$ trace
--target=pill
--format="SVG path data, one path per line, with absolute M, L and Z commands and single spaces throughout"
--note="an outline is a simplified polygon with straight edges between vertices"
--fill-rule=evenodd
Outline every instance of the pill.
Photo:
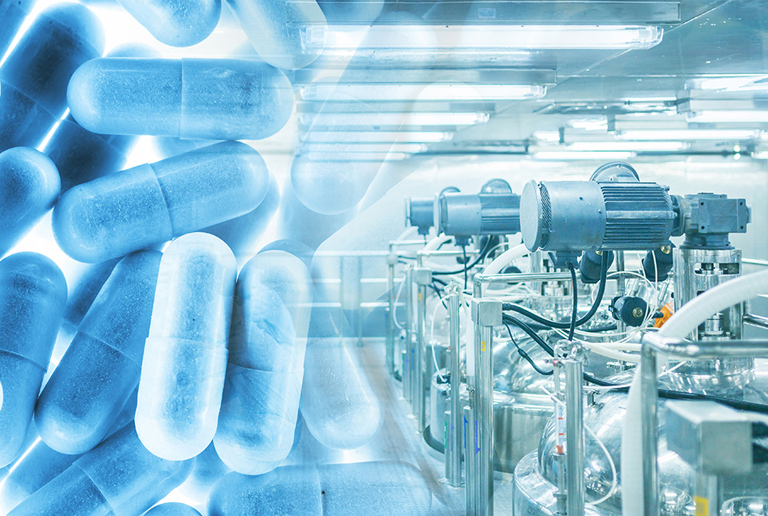
M 64 320 L 61 327 L 68 332 L 74 333 L 93 302 L 104 284 L 107 280 L 120 259 L 113 259 L 103 262 L 88 266 L 74 285 L 69 295 L 66 308 L 64 314 Z
M 342 336 L 353 334 L 345 315 L 326 301 L 330 297 L 322 290 L 316 287 L 315 292 L 305 359 L 304 377 L 300 409 L 308 429 L 315 438 L 326 447 L 340 449 L 354 449 L 363 446 L 374 438 L 382 423 L 381 407 L 357 358 L 343 341 Z
M 310 274 L 303 262 L 291 254 L 281 251 L 267 251 L 258 254 L 244 266 L 238 279 L 233 310 L 227 371 L 218 426 L 214 442 L 218 454 L 226 465 L 238 472 L 251 475 L 264 473 L 272 469 L 288 456 L 293 444 L 300 399 L 307 331 L 312 299 L 312 286 Z
M 59 194 L 60 188 L 59 175 L 55 166 L 49 158 L 40 152 L 26 147 L 16 147 L 0 152 L 0 257 L 9 251 L 54 204 Z
M 83 5 L 72 3 L 60 3 L 48 8 L 37 17 L 29 30 L 25 32 L 0 69 L 0 151 L 17 146 L 37 147 L 67 109 L 66 90 L 72 73 L 82 64 L 88 60 L 101 55 L 104 44 L 104 33 L 98 18 Z
M 0 56 L 4 55 L 10 46 L 22 24 L 31 11 L 35 4 L 35 0 L 0 0 L 0 19 L 4 20 L 0 27 Z
M 73 455 L 60 453 L 46 445 L 39 437 L 36 431 L 32 430 L 28 435 L 27 442 L 32 435 L 33 439 L 22 454 L 11 466 L 11 470 L 6 478 L 0 484 L 0 514 L 6 514 L 12 509 L 65 470 L 82 455 Z M 107 438 L 133 421 L 135 411 L 137 391 L 134 391 L 104 438 Z
M 155 251 L 144 251 L 129 255 L 119 262 L 103 286 L 78 328 L 72 342 L 41 393 L 35 411 L 35 422 L 40 435 L 47 445 L 62 453 L 81 454 L 95 447 L 102 440 L 138 384 L 144 345 L 148 334 L 161 254 Z
M 290 82 L 280 70 L 260 61 L 221 59 L 141 59 L 101 58 L 88 61 L 74 73 L 68 87 L 68 100 L 73 117 L 86 129 L 95 133 L 147 135 L 216 140 L 261 139 L 276 133 L 286 124 L 292 112 L 294 93 Z
M 253 248 L 272 219 L 279 205 L 280 199 L 279 188 L 274 176 L 270 175 L 268 190 L 263 200 L 257 208 L 246 214 L 201 230 L 203 232 L 209 233 L 223 240 L 238 258 L 251 256 L 259 249 Z
M 193 45 L 203 41 L 212 33 L 219 21 L 221 10 L 221 0 L 117 0 L 125 9 L 159 41 L 168 45 L 178 47 L 184 47 Z
M 0 384 L 2 392 L 2 409 L 0 413 L 0 467 L 4 467 L 17 458 L 22 451 L 32 417 L 34 407 L 56 338 L 66 301 L 67 291 L 65 278 L 57 266 L 49 259 L 40 254 L 24 252 L 11 255 L 0 261 Z
M 269 183 L 269 172 L 261 156 L 249 146 L 239 142 L 229 141 L 206 147 L 152 164 L 147 164 L 105 176 L 72 188 L 61 197 L 53 212 L 53 225 L 54 237 L 63 251 L 76 260 L 93 263 L 105 261 L 244 214 L 256 208 L 266 195 Z
M 236 473 L 230 473 L 218 482 L 211 496 L 209 507 L 209 516 L 243 516 L 255 514 L 262 516 L 294 515 L 313 516 L 389 516 L 396 514 L 417 516 L 430 514 L 432 495 L 428 485 L 420 471 L 411 465 L 403 462 L 368 462 L 348 464 L 284 466 L 261 476 L 247 476 Z
M 62 193 L 73 186 L 92 180 L 112 172 L 121 170 L 127 159 L 127 155 L 138 139 L 138 136 L 114 135 L 106 135 L 93 133 L 80 126 L 70 113 L 59 125 L 43 149 L 56 165 L 61 179 Z M 135 44 L 125 44 L 114 49 L 109 53 L 109 57 L 153 57 L 159 55 L 154 49 L 145 45 Z
M 193 467 L 193 461 L 170 461 L 159 458 L 146 450 L 138 438 L 133 424 L 129 424 L 101 444 L 78 459 L 71 466 L 16 507 L 9 515 L 18 516 L 62 515 L 75 516 L 139 516 L 185 480 Z
M 227 346 L 236 274 L 236 261 L 231 251 L 220 239 L 205 233 L 190 233 L 168 244 L 161 261 L 150 327 L 143 358 L 136 416 L 137 430 L 143 443 L 152 453 L 169 460 L 183 460 L 198 455 L 209 445 L 215 434 L 227 364 Z
M 310 64 L 319 56 L 323 49 L 326 29 L 326 19 L 317 1 L 289 2 L 282 0 L 264 0 L 254 1 L 228 0 L 229 5 L 254 48 L 261 59 L 276 67 L 286 69 L 298 69 Z
M 179 503 L 166 503 L 155 506 L 146 513 L 145 516 L 200 516 L 199 512 L 193 508 L 185 504 Z

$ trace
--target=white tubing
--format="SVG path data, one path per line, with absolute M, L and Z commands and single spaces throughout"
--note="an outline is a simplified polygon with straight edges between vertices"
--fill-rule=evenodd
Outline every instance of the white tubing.
M 430 251 L 438 249 L 441 245 L 450 241 L 454 237 L 445 235 L 446 234 L 442 234 L 435 237 L 427 243 L 423 250 L 424 251 Z
M 748 300 L 762 294 L 768 293 L 768 271 L 747 275 L 726 282 L 704 293 L 686 304 L 667 321 L 659 331 L 659 335 L 668 338 L 686 338 L 692 331 L 713 314 L 720 312 L 731 306 Z M 640 392 L 640 366 L 635 372 L 628 396 L 626 417 L 622 431 L 621 464 L 622 492 L 622 516 L 643 516 L 643 496 L 644 488 L 642 470 L 642 437 L 640 411 L 641 407 Z
M 483 275 L 490 275 L 497 274 L 506 266 L 515 260 L 529 253 L 529 252 L 523 243 L 510 249 L 503 253 L 491 262 L 482 272 Z

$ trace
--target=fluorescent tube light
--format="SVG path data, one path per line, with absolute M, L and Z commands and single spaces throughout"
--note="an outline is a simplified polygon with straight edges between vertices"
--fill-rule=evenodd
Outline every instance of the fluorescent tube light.
M 533 157 L 538 160 L 557 161 L 584 160 L 616 160 L 629 159 L 636 156 L 635 152 L 586 152 L 564 151 L 544 151 L 540 152 L 534 152 Z
M 367 161 L 373 161 L 377 162 L 386 161 L 401 161 L 408 157 L 410 154 L 393 152 L 387 153 L 346 153 L 324 152 L 310 152 L 302 155 L 311 161 L 335 161 L 344 162 Z
M 431 50 L 437 52 L 465 52 L 494 50 L 573 49 L 605 49 L 618 50 L 651 48 L 662 41 L 663 28 L 652 26 L 576 25 L 385 25 L 363 26 L 329 25 L 325 31 L 319 27 L 310 27 L 312 34 L 306 41 L 310 45 L 325 41 L 324 55 L 343 54 L 372 55 L 385 51 L 416 51 Z
M 479 85 L 457 84 L 371 84 L 355 83 L 353 84 L 315 84 L 302 87 L 300 93 L 302 100 L 333 100 L 337 95 L 339 100 L 346 101 L 353 99 L 371 101 L 394 101 L 408 99 L 423 101 L 479 101 L 533 99 L 544 97 L 546 93 L 546 87 L 538 85 L 500 85 L 485 84 Z
M 302 142 L 315 143 L 384 143 L 390 142 L 407 143 L 430 143 L 449 142 L 453 137 L 453 132 L 425 131 L 309 131 L 301 136 Z
M 681 129 L 679 130 L 638 130 L 616 131 L 616 138 L 622 140 L 659 141 L 663 141 L 667 140 L 678 141 L 711 140 L 747 140 L 760 138 L 763 132 L 754 130 L 720 129 L 716 130 L 698 129 Z
M 467 126 L 487 122 L 491 116 L 487 113 L 465 112 L 452 113 L 448 112 L 416 112 L 406 113 L 384 112 L 374 113 L 327 113 L 313 114 L 305 113 L 299 115 L 299 120 L 302 125 L 314 127 L 334 127 L 357 126 L 363 127 L 380 126 Z
M 685 142 L 675 141 L 613 141 L 593 142 L 583 141 L 570 144 L 565 148 L 575 151 L 623 151 L 646 152 L 670 152 L 684 150 L 689 148 L 690 144 Z
M 702 111 L 689 114 L 687 118 L 689 122 L 702 123 L 747 123 L 751 122 L 764 123 L 768 123 L 768 111 L 746 111 L 725 110 L 721 111 Z
M 712 91 L 724 90 L 725 91 L 763 91 L 768 90 L 768 75 L 753 75 L 749 76 L 723 77 L 711 78 L 693 79 L 686 82 L 686 89 L 694 89 Z
M 302 147 L 302 151 L 307 152 L 334 153 L 338 153 L 342 154 L 349 153 L 364 153 L 379 152 L 383 153 L 394 152 L 398 152 L 412 154 L 426 151 L 428 146 L 416 143 L 398 143 L 350 144 L 343 142 L 341 143 L 322 143 L 318 144 L 314 143 L 306 144 Z

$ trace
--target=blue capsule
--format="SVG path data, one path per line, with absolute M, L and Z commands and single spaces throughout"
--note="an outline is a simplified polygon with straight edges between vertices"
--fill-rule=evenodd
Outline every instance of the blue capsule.
M 138 136 L 112 135 L 103 135 L 90 132 L 79 125 L 70 114 L 60 124 L 43 150 L 54 162 L 59 172 L 62 192 L 66 191 L 73 186 L 87 182 L 112 172 L 120 170 L 126 162 L 128 153 L 137 141 Z M 137 44 L 133 45 L 128 44 L 116 48 L 109 53 L 110 57 L 153 57 L 158 54 L 152 48 Z
M 216 140 L 261 139 L 273 135 L 286 124 L 292 112 L 294 93 L 290 82 L 282 71 L 259 61 L 220 59 L 136 59 L 103 58 L 90 60 L 73 73 L 67 92 L 70 109 L 75 119 L 85 128 L 96 133 L 146 135 Z
M 199 512 L 193 508 L 185 504 L 179 503 L 165 503 L 154 507 L 147 512 L 146 512 L 144 516 L 200 516 Z
M 307 331 L 312 299 L 312 286 L 310 274 L 303 262 L 294 256 L 283 251 L 268 251 L 257 255 L 245 265 L 238 280 L 233 313 L 228 366 L 218 427 L 214 442 L 218 454 L 226 465 L 242 474 L 260 474 L 275 468 L 289 453 L 293 444 L 300 399 Z
M 43 154 L 31 148 L 19 147 L 0 152 L 0 257 L 16 244 L 53 205 L 58 197 L 60 189 L 59 175 L 54 164 Z
M 432 503 L 432 495 L 426 480 L 419 470 L 409 464 L 401 462 L 370 462 L 350 464 L 285 466 L 261 476 L 248 476 L 232 473 L 221 479 L 213 491 L 209 504 L 209 516 L 249 516 L 255 514 L 262 516 L 298 515 L 307 516 L 388 516 L 399 514 L 416 516 L 429 514 Z
M 159 41 L 168 45 L 178 47 L 184 47 L 196 44 L 204 40 L 212 33 L 219 21 L 221 10 L 221 0 L 117 0 L 123 7 Z
M 107 280 L 120 259 L 113 259 L 101 263 L 92 265 L 88 267 L 71 290 L 68 299 L 63 321 L 62 328 L 68 332 L 74 333 L 104 284 Z
M 226 370 L 228 339 L 236 273 L 236 261 L 231 251 L 220 239 L 205 233 L 190 233 L 170 243 L 161 261 L 151 323 L 143 358 L 136 416 L 137 430 L 143 443 L 152 453 L 169 460 L 182 460 L 197 456 L 209 445 L 215 434 Z
M 301 412 L 307 427 L 316 440 L 328 448 L 343 449 L 355 449 L 367 444 L 375 437 L 382 423 L 381 406 L 357 358 L 344 342 L 342 336 L 352 334 L 345 315 L 322 301 L 328 298 L 323 291 L 315 290 L 315 305 L 312 310 L 305 362 L 304 380 L 301 402 Z
M 53 224 L 54 236 L 60 247 L 70 256 L 77 260 L 94 263 L 105 261 L 244 214 L 256 208 L 266 195 L 269 182 L 269 172 L 261 156 L 250 147 L 242 143 L 229 141 L 206 147 L 152 164 L 143 165 L 106 176 L 72 188 L 61 197 L 53 212 Z
M 35 412 L 35 421 L 39 434 L 48 445 L 59 452 L 71 454 L 84 453 L 96 446 L 103 438 L 138 384 L 144 344 L 148 334 L 161 254 L 155 250 L 131 254 L 119 262 L 83 319 L 71 344 L 40 395 Z
M 280 200 L 279 188 L 274 176 L 270 175 L 269 186 L 265 197 L 256 209 L 246 214 L 201 230 L 203 232 L 209 233 L 223 240 L 238 258 L 252 255 L 257 251 L 253 247 L 270 222 L 278 207 Z
M 48 365 L 66 301 L 67 291 L 65 278 L 59 269 L 50 259 L 35 253 L 16 253 L 0 261 L 0 393 L 1 404 L 0 417 L 0 467 L 7 465 L 21 453 L 28 431 L 38 393 Z
M 168 461 L 153 455 L 143 447 L 131 423 L 103 443 L 78 459 L 71 466 L 16 507 L 9 515 L 18 516 L 60 515 L 80 516 L 140 515 L 185 480 L 193 467 L 193 461 Z
M 26 146 L 35 147 L 40 143 L 67 108 L 66 90 L 72 73 L 85 61 L 101 55 L 104 44 L 103 30 L 97 17 L 83 5 L 72 3 L 62 3 L 51 7 L 42 12 L 11 53 L 0 70 L 0 151 L 14 146 Z
M 251 43 L 261 59 L 276 67 L 286 69 L 298 69 L 311 64 L 323 51 L 326 26 L 326 18 L 317 2 L 313 0 L 298 2 L 287 2 L 283 0 L 228 0 L 228 3 Z
M 4 55 L 10 46 L 22 24 L 33 8 L 37 0 L 0 0 L 0 18 L 3 22 L 0 26 L 0 56 Z

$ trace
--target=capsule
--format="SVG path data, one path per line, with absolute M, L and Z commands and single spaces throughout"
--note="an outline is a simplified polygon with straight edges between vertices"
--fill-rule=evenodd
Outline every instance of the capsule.
M 268 189 L 269 173 L 261 156 L 249 146 L 238 142 L 224 142 L 151 164 L 143 165 L 103 177 L 73 188 L 61 197 L 53 212 L 53 225 L 54 237 L 63 251 L 78 261 L 95 263 L 105 261 L 244 214 L 256 208 L 264 198 Z
M 69 84 L 67 96 L 73 116 L 85 128 L 96 133 L 147 135 L 216 140 L 261 139 L 273 135 L 287 123 L 292 111 L 294 93 L 290 82 L 282 71 L 258 61 L 219 59 L 135 59 L 103 58 L 89 61 L 75 72 Z
M 255 514 L 262 516 L 279 516 L 289 514 L 300 514 L 304 516 L 390 516 L 396 514 L 419 516 L 429 514 L 432 503 L 432 495 L 428 485 L 420 471 L 411 465 L 403 462 L 368 462 L 349 464 L 285 466 L 261 476 L 246 476 L 235 473 L 229 474 L 219 481 L 212 494 L 209 504 L 209 516 L 243 516 Z
M 345 315 L 323 301 L 329 296 L 321 290 L 315 289 L 315 304 L 312 310 L 305 360 L 304 380 L 300 408 L 307 427 L 317 441 L 329 448 L 342 449 L 356 449 L 366 444 L 374 438 L 382 423 L 381 407 L 357 358 L 344 342 L 342 337 L 353 334 Z
M 80 126 L 70 114 L 61 122 L 44 148 L 45 152 L 55 164 L 61 178 L 61 189 L 63 193 L 73 186 L 87 182 L 112 172 L 121 170 L 127 159 L 127 155 L 138 139 L 138 136 L 112 135 L 105 135 L 93 133 Z M 153 57 L 159 54 L 152 48 L 138 44 L 118 46 L 109 53 L 109 57 Z
M 158 505 L 149 510 L 144 516 L 200 516 L 200 513 L 195 509 L 185 504 L 179 503 L 166 503 L 164 504 Z
M 192 233 L 183 236 L 169 244 L 161 261 L 151 323 L 143 358 L 136 416 L 137 431 L 147 449 L 160 457 L 170 460 L 184 460 L 198 455 L 209 445 L 215 434 L 226 372 L 228 339 L 236 274 L 236 261 L 231 251 L 220 239 L 205 233 Z
M 270 175 L 268 190 L 263 200 L 257 208 L 246 214 L 201 230 L 203 232 L 209 233 L 223 240 L 238 258 L 245 256 L 251 256 L 257 251 L 253 247 L 270 222 L 278 207 L 280 200 L 279 188 L 274 176 Z
M 51 260 L 38 253 L 16 253 L 0 261 L 0 390 L 1 394 L 0 417 L 0 467 L 4 467 L 14 460 L 22 451 L 43 377 L 47 369 L 60 324 L 67 294 L 66 281 L 61 271 Z
M 145 251 L 132 254 L 120 261 L 104 285 L 85 316 L 71 344 L 40 395 L 35 412 L 35 422 L 41 437 L 52 448 L 62 453 L 75 454 L 84 453 L 96 446 L 104 437 L 139 382 L 141 363 L 145 340 L 148 336 L 161 253 L 154 251 Z
M 89 59 L 101 56 L 104 44 L 104 33 L 98 18 L 83 5 L 72 3 L 59 3 L 41 13 L 10 54 L 0 70 L 0 151 L 17 146 L 37 147 L 67 109 L 66 90 L 71 76 L 78 67 Z
M 60 453 L 46 445 L 39 437 L 36 431 L 32 430 L 28 435 L 27 441 L 33 438 L 20 457 L 11 465 L 12 469 L 6 478 L 0 484 L 0 514 L 6 514 L 12 509 L 65 470 L 81 456 Z M 133 421 L 136 404 L 136 392 L 135 390 L 107 433 L 107 438 Z
M 0 257 L 15 245 L 54 204 L 59 194 L 60 188 L 59 175 L 55 166 L 44 154 L 31 148 L 17 147 L 0 153 Z
M 71 466 L 16 507 L 9 515 L 17 516 L 64 515 L 72 516 L 139 515 L 156 503 L 186 479 L 193 466 L 193 461 L 170 461 L 159 458 L 145 449 L 138 438 L 133 424 L 129 424 L 100 445 L 78 459 Z
M 221 0 L 117 0 L 123 7 L 160 42 L 175 47 L 187 47 L 203 41 L 212 33 L 219 21 L 221 10 Z
M 0 27 L 0 56 L 4 55 L 10 46 L 18 31 L 26 18 L 32 10 L 36 2 L 35 0 L 0 0 L 0 19 L 4 20 Z
M 260 58 L 273 66 L 284 69 L 298 69 L 311 64 L 323 51 L 326 28 L 326 18 L 317 2 L 313 0 L 294 2 L 282 0 L 228 0 L 229 5 Z
M 72 333 L 76 332 L 77 328 L 103 286 L 111 274 L 120 259 L 113 259 L 107 261 L 89 266 L 74 286 L 69 296 L 64 314 L 64 319 L 62 328 Z
M 307 330 L 312 299 L 311 278 L 305 265 L 293 255 L 280 251 L 268 251 L 257 255 L 245 265 L 238 280 L 234 306 L 227 373 L 217 431 L 214 442 L 218 454 L 226 465 L 241 474 L 260 474 L 272 469 L 289 454 L 292 447 L 300 400 Z

